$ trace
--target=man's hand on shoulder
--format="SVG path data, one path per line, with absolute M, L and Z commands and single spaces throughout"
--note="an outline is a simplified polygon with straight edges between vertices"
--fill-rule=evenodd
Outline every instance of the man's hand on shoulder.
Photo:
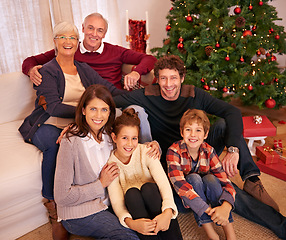
M 137 83 L 140 78 L 140 74 L 138 72 L 134 71 L 132 71 L 132 72 L 126 75 L 125 74 L 124 81 L 124 89 L 129 90 L 127 91 L 131 90 L 134 86 L 135 87 Z
M 38 65 L 33 67 L 29 70 L 28 74 L 30 78 L 31 81 L 37 86 L 39 86 L 40 85 L 42 81 L 42 77 L 38 70 L 43 67 L 41 66 L 43 65 Z

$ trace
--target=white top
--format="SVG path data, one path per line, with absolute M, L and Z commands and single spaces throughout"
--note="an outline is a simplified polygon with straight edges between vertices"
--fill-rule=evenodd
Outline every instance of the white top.
M 92 51 L 87 50 L 84 46 L 83 42 L 80 42 L 79 46 L 80 44 L 80 51 L 83 55 L 85 52 L 90 52 Z M 96 52 L 100 54 L 103 52 L 104 47 L 104 43 L 101 43 L 100 47 L 95 51 L 92 52 L 95 52 Z
M 99 143 L 95 140 L 91 133 L 89 133 L 86 137 L 82 138 L 81 139 L 82 142 L 85 150 L 86 155 L 91 165 L 93 170 L 97 177 L 98 178 L 103 167 L 107 162 L 110 156 L 110 154 L 113 149 L 112 141 L 111 140 L 107 134 L 102 134 L 102 137 L 103 141 Z M 103 203 L 109 206 L 110 204 L 106 187 L 105 190 L 105 198 L 103 199 Z

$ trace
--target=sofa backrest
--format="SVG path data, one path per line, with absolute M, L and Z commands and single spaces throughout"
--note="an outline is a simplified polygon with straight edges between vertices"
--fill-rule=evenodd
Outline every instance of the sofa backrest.
M 13 73 L 9 73 L 0 75 L 0 124 L 12 121 L 21 120 L 30 114 L 34 108 L 36 94 L 34 90 L 31 82 L 28 77 L 21 72 L 15 72 Z

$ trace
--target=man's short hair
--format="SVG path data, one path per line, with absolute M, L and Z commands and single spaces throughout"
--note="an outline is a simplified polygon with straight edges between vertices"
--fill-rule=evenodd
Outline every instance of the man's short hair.
M 199 123 L 197 124 L 202 124 L 204 131 L 205 134 L 208 133 L 208 132 L 210 128 L 210 123 L 209 119 L 206 114 L 203 110 L 193 109 L 188 109 L 183 115 L 180 121 L 180 132 L 182 133 L 183 130 L 186 124 L 190 124 L 194 122 Z
M 89 14 L 89 15 L 85 17 L 83 24 L 85 27 L 86 20 L 91 17 L 97 17 L 103 19 L 105 23 L 106 31 L 108 30 L 108 21 L 99 13 L 93 13 Z
M 184 77 L 186 73 L 186 69 L 184 63 L 179 56 L 173 55 L 166 55 L 162 57 L 155 63 L 154 70 L 154 74 L 157 79 L 159 76 L 159 70 L 167 69 L 176 70 L 179 72 L 180 78 Z

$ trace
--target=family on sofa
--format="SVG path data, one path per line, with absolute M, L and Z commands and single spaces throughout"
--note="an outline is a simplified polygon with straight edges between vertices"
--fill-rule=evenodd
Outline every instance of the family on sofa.
M 117 108 L 135 107 L 141 121 L 140 139 L 148 143 L 149 154 L 155 158 L 161 153 L 161 163 L 166 174 L 172 170 L 171 165 L 167 166 L 166 155 L 168 148 L 175 142 L 182 139 L 179 123 L 184 112 L 191 108 L 203 110 L 210 114 L 216 115 L 222 119 L 210 128 L 206 142 L 213 146 L 218 156 L 227 145 L 228 151 L 222 162 L 222 168 L 228 176 L 234 176 L 239 170 L 241 177 L 245 182 L 244 191 L 233 186 L 237 193 L 235 202 L 228 196 L 213 203 L 207 198 L 204 202 L 212 205 L 199 214 L 224 227 L 230 223 L 228 219 L 231 210 L 272 230 L 279 236 L 285 236 L 286 219 L 280 213 L 277 205 L 266 192 L 259 178 L 260 172 L 253 161 L 242 135 L 242 118 L 239 110 L 229 104 L 214 98 L 201 89 L 188 85 L 183 85 L 185 70 L 183 62 L 177 56 L 166 56 L 156 62 L 155 57 L 102 42 L 107 30 L 107 22 L 98 12 L 85 17 L 82 28 L 84 35 L 83 42 L 79 43 L 79 35 L 75 26 L 65 22 L 55 25 L 54 38 L 55 49 L 40 55 L 27 58 L 23 63 L 23 72 L 29 76 L 37 92 L 36 107 L 32 114 L 27 117 L 19 129 L 25 141 L 36 146 L 43 152 L 42 173 L 42 192 L 51 220 L 54 239 L 68 239 L 68 232 L 80 235 L 98 237 L 108 236 L 112 239 L 148 239 L 156 236 L 161 240 L 159 232 L 168 230 L 176 209 L 183 211 L 193 206 L 203 198 L 200 194 L 190 197 L 190 193 L 182 196 L 181 191 L 174 183 L 174 196 L 177 207 L 163 209 L 151 218 L 140 216 L 126 217 L 125 224 L 129 229 L 121 225 L 118 220 L 108 209 L 109 203 L 106 187 L 118 176 L 118 167 L 113 164 L 106 164 L 113 146 L 109 146 L 111 141 L 110 129 L 114 119 L 108 123 L 113 107 L 102 97 L 94 97 L 99 100 L 89 109 L 94 115 L 87 115 L 89 101 L 84 107 L 76 108 L 89 87 L 95 84 L 104 85 L 112 95 Z M 70 173 L 71 180 L 64 186 L 59 185 L 62 181 L 53 181 L 58 168 L 57 155 L 61 145 L 56 143 L 63 129 L 69 133 L 73 127 L 66 127 L 75 121 L 74 135 L 83 139 L 88 136 L 94 146 L 100 149 L 95 156 L 102 156 L 95 159 L 91 157 L 92 153 L 87 142 L 84 149 L 93 169 L 91 179 L 87 180 L 81 173 L 80 165 L 74 165 L 74 176 Z M 158 83 L 142 89 L 127 91 L 134 87 L 142 75 L 146 74 L 155 67 L 154 71 Z M 200 166 L 200 156 L 193 160 L 190 156 L 179 161 L 188 161 L 183 165 L 188 165 L 189 170 L 179 171 L 183 181 L 186 176 Z M 106 213 L 111 228 L 101 228 L 102 231 L 94 231 L 100 227 L 93 216 Z M 88 227 L 89 231 L 76 232 L 77 227 L 69 228 L 70 224 L 86 224 L 86 217 L 92 217 L 94 227 Z M 121 68 L 123 63 L 135 64 L 133 71 L 124 77 L 124 91 L 121 85 Z M 61 188 L 72 191 L 65 198 L 57 201 L 56 189 Z M 212 228 L 205 227 L 208 236 L 214 239 L 218 236 Z M 177 226 L 172 228 L 178 239 L 182 238 Z M 254 204 L 261 207 L 245 212 L 245 208 Z M 235 239 L 235 234 L 225 231 L 228 239 Z M 209 226 L 210 221 L 202 222 L 198 219 L 198 224 Z M 196 188 L 188 183 L 189 191 L 196 192 Z M 231 191 L 221 184 L 225 195 Z M 281 222 L 281 228 L 277 229 L 275 222 Z M 85 122 L 81 131 L 79 122 Z M 160 205 L 165 206 L 163 196 Z M 92 208 L 87 204 L 95 201 Z M 139 220 L 130 223 L 129 219 Z M 275 220 L 272 225 L 269 219 Z M 56 175 L 56 180 L 62 177 Z M 127 208 L 122 204 L 121 208 Z M 137 135 L 134 140 L 138 141 Z M 236 127 L 232 128 L 234 122 Z M 128 151 L 133 153 L 134 149 Z M 78 191 L 76 195 L 71 194 Z M 93 125 L 97 126 L 94 130 Z

